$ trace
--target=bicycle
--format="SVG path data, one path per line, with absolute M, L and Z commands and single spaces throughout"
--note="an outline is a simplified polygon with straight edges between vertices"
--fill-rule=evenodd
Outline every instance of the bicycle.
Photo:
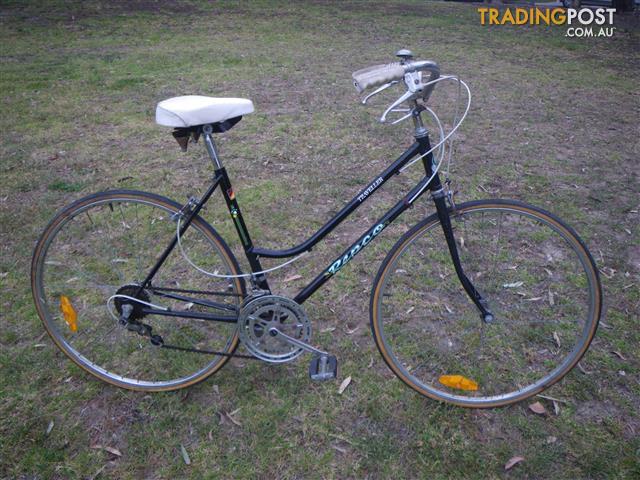
M 229 178 L 216 149 L 212 134 L 226 132 L 254 109 L 250 100 L 191 96 L 171 98 L 157 104 L 156 122 L 174 129 L 173 134 L 183 150 L 201 137 L 214 167 L 214 177 L 204 195 L 182 204 L 155 194 L 130 190 L 112 190 L 86 196 L 65 207 L 51 221 L 36 244 L 31 269 L 32 290 L 37 311 L 54 343 L 80 367 L 104 381 L 122 388 L 150 391 L 172 390 L 198 383 L 218 371 L 233 356 L 278 363 L 290 362 L 306 351 L 313 355 L 309 370 L 312 381 L 336 378 L 337 358 L 311 345 L 311 322 L 301 305 L 381 234 L 394 221 L 428 191 L 437 210 L 402 235 L 384 258 L 373 284 L 370 302 L 370 323 L 376 346 L 391 371 L 410 387 L 426 397 L 466 407 L 496 407 L 523 400 L 556 383 L 578 363 L 594 337 L 602 310 L 602 290 L 596 265 L 583 240 L 558 217 L 542 209 L 514 200 L 489 199 L 456 204 L 448 182 L 441 182 L 439 171 L 448 141 L 468 112 L 471 97 L 467 85 L 456 77 L 442 76 L 436 62 L 415 60 L 409 51 L 401 50 L 398 62 L 361 69 L 352 75 L 359 93 L 375 88 L 362 102 L 396 84 L 407 89 L 385 112 L 380 120 L 391 124 L 412 118 L 414 143 L 307 240 L 291 248 L 273 250 L 256 247 L 244 221 Z M 309 252 L 386 182 L 417 161 L 422 161 L 425 177 L 292 299 L 272 294 L 266 274 Z M 447 136 L 439 120 L 440 141 L 433 147 L 422 117 L 437 82 L 453 79 L 468 90 L 467 111 Z M 216 190 L 220 190 L 252 271 L 245 274 L 224 239 L 198 214 Z M 262 258 L 290 259 L 280 266 L 264 271 Z M 386 117 L 396 111 L 406 114 L 393 122 Z M 250 354 L 235 352 L 241 342 Z

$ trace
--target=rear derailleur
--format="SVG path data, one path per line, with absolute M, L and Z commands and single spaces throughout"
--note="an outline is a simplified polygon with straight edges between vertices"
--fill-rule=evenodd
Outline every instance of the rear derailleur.
M 131 318 L 134 308 L 131 304 L 123 304 L 121 308 L 122 312 L 119 319 L 119 323 L 125 327 L 129 331 L 134 332 L 144 337 L 148 337 L 151 343 L 156 346 L 160 346 L 164 344 L 163 338 L 160 335 L 152 333 L 152 327 L 135 319 Z

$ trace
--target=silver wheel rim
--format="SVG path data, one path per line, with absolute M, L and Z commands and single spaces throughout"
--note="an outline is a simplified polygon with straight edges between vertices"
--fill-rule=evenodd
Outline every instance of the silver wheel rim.
M 486 211 L 500 211 L 525 216 L 548 227 L 555 233 L 559 235 L 575 254 L 588 281 L 588 290 L 589 304 L 581 334 L 571 351 L 560 364 L 537 381 L 520 389 L 497 395 L 478 397 L 471 397 L 463 395 L 458 395 L 434 387 L 423 382 L 410 372 L 396 356 L 393 347 L 386 334 L 384 323 L 382 319 L 384 293 L 391 276 L 403 255 L 416 241 L 435 228 L 441 228 L 437 220 L 420 229 L 410 241 L 406 242 L 387 268 L 386 272 L 381 285 L 376 307 L 378 314 L 374 320 L 378 324 L 379 340 L 391 358 L 394 367 L 414 385 L 430 394 L 435 398 L 452 403 L 470 406 L 478 406 L 511 403 L 521 400 L 537 393 L 561 378 L 569 371 L 568 367 L 574 365 L 584 352 L 584 348 L 589 342 L 597 320 L 594 316 L 596 305 L 597 287 L 595 279 L 590 273 L 592 271 L 590 261 L 578 244 L 575 238 L 545 218 L 520 209 L 514 206 L 503 206 L 493 205 L 489 207 L 480 205 L 464 209 L 464 215 L 479 213 Z M 466 300 L 461 297 L 462 302 Z
M 144 205 L 171 214 L 178 210 L 173 206 L 169 207 L 145 196 L 128 196 L 97 198 L 93 201 L 74 210 L 56 225 L 55 229 L 49 232 L 38 257 L 35 278 L 36 294 L 44 315 L 43 322 L 59 347 L 77 363 L 99 378 L 125 387 L 152 390 L 168 390 L 191 384 L 206 376 L 220 364 L 225 362 L 226 358 L 221 356 L 210 356 L 211 360 L 191 374 L 168 380 L 155 381 L 149 380 L 141 380 L 116 373 L 104 368 L 76 349 L 67 339 L 54 320 L 55 305 L 50 305 L 45 291 L 46 287 L 43 283 L 43 276 L 46 271 L 45 262 L 51 245 L 65 226 L 82 214 L 96 207 L 111 203 L 116 204 L 123 203 Z M 227 263 L 223 254 L 218 246 L 200 226 L 194 223 L 191 228 L 199 233 L 207 241 L 212 256 L 216 256 L 224 265 L 227 273 L 236 273 L 232 266 Z M 229 351 L 237 337 L 235 332 L 229 336 L 222 351 Z M 140 337 L 141 342 L 149 342 L 148 339 Z M 235 294 L 241 293 L 234 289 Z M 204 276 L 203 282 L 207 281 Z

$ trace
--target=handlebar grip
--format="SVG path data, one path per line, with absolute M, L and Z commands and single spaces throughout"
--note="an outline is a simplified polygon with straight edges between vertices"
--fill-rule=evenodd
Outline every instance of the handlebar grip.
M 353 73 L 354 85 L 359 94 L 368 88 L 374 87 L 388 83 L 394 80 L 399 80 L 403 78 L 406 69 L 398 63 L 391 63 L 393 64 L 378 65 L 359 70 Z

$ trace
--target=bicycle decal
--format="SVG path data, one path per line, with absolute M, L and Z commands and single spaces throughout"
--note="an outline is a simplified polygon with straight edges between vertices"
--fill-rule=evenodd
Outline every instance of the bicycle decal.
M 378 224 L 348 251 L 348 253 L 335 261 L 326 271 L 325 275 L 329 276 L 334 275 L 351 260 L 366 246 L 378 235 L 379 235 L 386 226 L 386 224 Z

